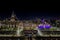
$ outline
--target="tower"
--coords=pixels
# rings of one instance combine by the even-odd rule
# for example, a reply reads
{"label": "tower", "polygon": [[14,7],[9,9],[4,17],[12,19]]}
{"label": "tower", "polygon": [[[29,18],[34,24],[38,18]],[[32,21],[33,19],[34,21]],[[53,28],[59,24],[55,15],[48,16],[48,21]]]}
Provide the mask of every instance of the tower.
{"label": "tower", "polygon": [[15,17],[17,15],[15,15],[13,10],[11,17]]}
{"label": "tower", "polygon": [[13,21],[11,22],[15,21],[16,18],[17,20],[15,13],[14,15],[14,11],[13,10],[10,21]]}

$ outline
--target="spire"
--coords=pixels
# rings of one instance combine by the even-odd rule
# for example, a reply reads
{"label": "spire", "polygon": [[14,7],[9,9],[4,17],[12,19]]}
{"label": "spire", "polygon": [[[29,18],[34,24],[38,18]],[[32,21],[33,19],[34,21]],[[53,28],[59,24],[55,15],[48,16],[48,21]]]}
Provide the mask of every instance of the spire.
{"label": "spire", "polygon": [[11,17],[11,19],[9,20],[13,21],[17,20],[17,18],[15,14],[14,15],[14,11],[13,10]]}
{"label": "spire", "polygon": [[11,17],[15,17],[17,15],[15,15],[13,10]]}

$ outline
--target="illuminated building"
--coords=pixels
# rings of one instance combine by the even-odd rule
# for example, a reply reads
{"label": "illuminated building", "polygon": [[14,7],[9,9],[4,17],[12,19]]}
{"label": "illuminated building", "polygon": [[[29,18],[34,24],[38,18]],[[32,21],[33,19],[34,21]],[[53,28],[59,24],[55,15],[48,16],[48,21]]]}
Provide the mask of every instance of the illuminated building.
{"label": "illuminated building", "polygon": [[23,20],[23,21],[18,19],[14,13],[14,12],[13,10],[11,17],[7,19],[7,17],[5,20],[1,20],[0,23],[0,36],[5,36],[3,35],[10,36],[17,36],[15,35],[19,36],[23,36],[23,31],[26,30],[36,30],[36,23],[34,23],[30,20]]}
{"label": "illuminated building", "polygon": [[[54,27],[50,21],[48,22],[47,23],[44,19],[42,22],[42,20],[38,18],[35,20],[19,20],[14,13],[13,11],[12,14],[10,18],[9,19],[1,20],[0,21],[0,36],[5,36],[3,35],[8,36],[24,36],[25,35],[32,36],[36,35],[34,36],[52,36],[50,35],[54,36],[58,35],[59,33],[59,37],[60,36],[59,32],[60,34],[60,30],[58,26],[60,26],[60,25],[56,25],[59,24],[59,21],[57,21],[55,26],[56,26],[58,27]],[[49,24],[49,22],[50,22],[50,23]],[[55,34],[56,34],[57,35],[55,35]]]}

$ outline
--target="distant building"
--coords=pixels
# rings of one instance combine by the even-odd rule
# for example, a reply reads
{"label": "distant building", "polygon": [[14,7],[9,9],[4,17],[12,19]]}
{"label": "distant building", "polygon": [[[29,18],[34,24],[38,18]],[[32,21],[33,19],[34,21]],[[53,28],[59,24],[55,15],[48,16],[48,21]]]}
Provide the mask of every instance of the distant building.
{"label": "distant building", "polygon": [[[5,35],[5,36],[16,36],[17,35],[17,36],[22,36],[26,34],[26,35],[32,36],[32,34],[35,34],[35,35],[45,35],[46,34],[47,35],[47,34],[50,35],[50,34],[59,34],[60,33],[60,30],[57,27],[54,27],[52,26],[52,23],[49,24],[46,19],[46,21],[45,20],[42,20],[40,18],[36,18],[35,20],[20,20],[16,17],[16,15],[14,14],[14,11],[12,12],[12,14],[10,18],[7,18],[5,20],[0,20],[0,36],[4,36]],[[60,21],[58,21],[56,23],[58,23],[59,24],[60,23]],[[58,33],[55,32],[58,31]],[[41,25],[42,23],[43,25]],[[51,22],[49,21],[49,22]],[[42,30],[41,29],[42,28]],[[52,32],[52,31],[54,31]],[[51,25],[50,24],[51,24]],[[56,26],[57,26],[57,25]],[[59,25],[60,26],[60,25]],[[39,27],[38,27],[39,26]],[[58,30],[57,29],[58,29]]]}
{"label": "distant building", "polygon": [[[24,20],[26,21],[22,20],[19,20],[14,13],[14,12],[13,10],[11,17],[7,19],[7,17],[5,20],[1,20],[0,23],[0,30],[3,31],[10,31],[11,30],[16,32],[13,34],[17,34],[16,30],[17,31],[18,31],[23,30],[21,31],[26,30],[36,30],[37,24],[35,22],[34,24],[32,20]],[[18,29],[19,29],[20,30],[18,30]],[[2,35],[2,32],[1,33]]]}

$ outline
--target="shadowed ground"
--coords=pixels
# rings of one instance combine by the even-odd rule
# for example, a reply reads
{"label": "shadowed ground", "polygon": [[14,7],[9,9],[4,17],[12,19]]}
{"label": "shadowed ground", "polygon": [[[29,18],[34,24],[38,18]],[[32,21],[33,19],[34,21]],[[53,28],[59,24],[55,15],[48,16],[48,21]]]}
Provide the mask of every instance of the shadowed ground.
{"label": "shadowed ground", "polygon": [[0,37],[0,40],[30,40],[28,39],[33,40],[60,40],[60,37],[43,37],[37,36],[39,37],[33,37],[27,38],[29,37],[25,38],[27,37]]}

